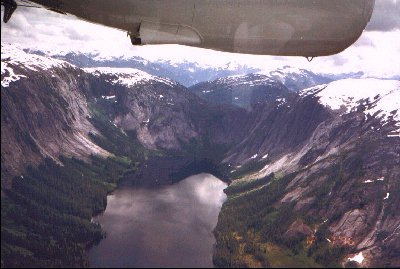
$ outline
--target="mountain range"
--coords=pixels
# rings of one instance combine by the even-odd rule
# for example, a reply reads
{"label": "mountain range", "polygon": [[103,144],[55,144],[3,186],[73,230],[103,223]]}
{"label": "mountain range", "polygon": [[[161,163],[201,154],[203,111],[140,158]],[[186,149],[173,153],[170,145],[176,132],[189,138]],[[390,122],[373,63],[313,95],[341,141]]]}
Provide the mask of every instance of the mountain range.
{"label": "mountain range", "polygon": [[[23,50],[2,43],[1,54],[1,106],[2,266],[87,266],[86,249],[102,238],[102,229],[90,221],[93,215],[105,209],[105,195],[114,189],[118,180],[151,186],[161,183],[151,182],[151,173],[157,173],[163,184],[169,184],[197,170],[212,172],[231,184],[225,191],[228,197],[221,211],[215,232],[216,244],[213,260],[216,267],[301,266],[400,266],[399,214],[400,172],[400,81],[371,78],[337,77],[315,74],[306,70],[284,67],[267,73],[242,67],[231,70],[209,69],[191,72],[192,65],[186,63],[172,68],[173,63],[151,63],[140,58],[100,60],[93,56],[77,54],[47,56],[44,52]],[[153,167],[164,167],[172,172],[159,171]]]}
{"label": "mountain range", "polygon": [[[59,51],[52,51],[40,49],[19,48],[30,54],[35,54],[41,56],[47,56],[68,62],[75,66],[82,68],[112,67],[117,68],[133,68],[138,69],[155,76],[169,78],[187,87],[190,87],[202,82],[206,82],[216,80],[230,76],[243,75],[258,73],[267,75],[281,82],[292,91],[297,91],[302,89],[336,80],[348,78],[361,78],[365,76],[364,72],[341,73],[316,73],[308,70],[286,66],[276,68],[272,67],[265,69],[235,62],[229,62],[222,64],[215,63],[205,64],[190,61],[154,60],[149,60],[137,55],[105,55],[100,52]],[[397,77],[392,79],[399,79]]]}
{"label": "mountain range", "polygon": [[119,68],[133,68],[138,69],[155,76],[164,77],[169,78],[180,83],[188,87],[203,81],[213,80],[214,79],[231,75],[246,74],[259,71],[259,69],[243,65],[232,63],[228,63],[223,66],[200,65],[194,62],[175,62],[162,60],[154,61],[150,61],[138,56],[105,56],[98,53],[89,53],[68,51],[56,52],[51,52],[43,50],[33,49],[23,49],[28,53],[40,55],[44,56],[49,55],[53,58],[63,60],[72,64],[78,67],[85,68],[110,67]]}

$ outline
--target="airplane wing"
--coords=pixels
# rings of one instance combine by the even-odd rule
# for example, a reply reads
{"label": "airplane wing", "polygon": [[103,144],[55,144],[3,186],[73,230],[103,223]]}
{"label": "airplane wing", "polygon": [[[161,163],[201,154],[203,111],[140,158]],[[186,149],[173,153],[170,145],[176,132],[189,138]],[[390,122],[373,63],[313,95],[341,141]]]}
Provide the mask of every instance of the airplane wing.
{"label": "airplane wing", "polygon": [[[373,11],[375,0],[194,0],[43,0],[34,0],[30,1],[57,12],[72,14],[81,19],[126,31],[130,36],[133,45],[152,44],[179,44],[231,52],[270,55],[315,57],[335,54],[342,51],[354,43],[360,36],[370,19]],[[8,15],[4,14],[4,20],[9,19],[16,6],[14,0],[2,0]]]}

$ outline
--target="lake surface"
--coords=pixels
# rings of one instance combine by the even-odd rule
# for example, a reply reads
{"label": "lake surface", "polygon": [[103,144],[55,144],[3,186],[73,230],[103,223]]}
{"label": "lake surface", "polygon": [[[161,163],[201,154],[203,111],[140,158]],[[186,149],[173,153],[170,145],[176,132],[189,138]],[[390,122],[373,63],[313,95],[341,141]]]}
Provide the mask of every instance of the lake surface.
{"label": "lake surface", "polygon": [[212,260],[213,247],[215,240],[212,232],[217,223],[218,215],[226,196],[222,191],[228,185],[210,174],[199,174],[185,179],[177,184],[153,189],[148,189],[125,186],[118,189],[108,197],[108,204],[104,213],[93,220],[99,222],[107,233],[107,237],[101,241],[99,245],[92,248],[89,253],[91,267],[213,267]]}

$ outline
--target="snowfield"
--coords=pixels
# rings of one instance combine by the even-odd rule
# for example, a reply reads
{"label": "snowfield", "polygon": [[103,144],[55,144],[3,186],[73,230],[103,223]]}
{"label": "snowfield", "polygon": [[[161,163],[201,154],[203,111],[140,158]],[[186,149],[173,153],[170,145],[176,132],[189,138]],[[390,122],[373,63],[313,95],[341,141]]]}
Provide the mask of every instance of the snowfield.
{"label": "snowfield", "polygon": [[365,79],[347,79],[335,81],[331,83],[306,89],[300,92],[300,96],[306,96],[313,95],[319,98],[319,102],[325,106],[329,107],[334,110],[342,109],[344,114],[354,111],[361,105],[365,105],[364,113],[371,116],[377,113],[383,122],[392,117],[395,121],[400,121],[400,117],[399,113],[400,107],[400,81],[394,80],[384,80],[369,78]]}
{"label": "snowfield", "polygon": [[[61,60],[60,60],[45,56],[42,56],[25,52],[24,50],[16,46],[9,44],[1,44],[1,87],[9,87],[11,83],[18,81],[22,78],[26,78],[26,76],[18,72],[18,69],[29,70],[37,72],[54,68],[79,68],[69,63]],[[85,68],[84,71],[99,77],[101,74],[114,76],[113,81],[108,81],[114,84],[121,84],[130,87],[145,82],[160,82],[172,86],[178,85],[178,83],[166,78],[154,76],[140,70],[132,68],[118,68],[99,67],[95,68]],[[53,74],[51,77],[55,77]]]}
{"label": "snowfield", "polygon": [[228,86],[226,87],[242,85],[255,86],[260,86],[276,84],[278,82],[266,75],[262,74],[249,74],[247,75],[237,75],[229,76],[222,78],[216,80],[217,84],[226,85]]}
{"label": "snowfield", "polygon": [[36,71],[47,70],[56,67],[73,67],[72,65],[64,61],[58,60],[48,57],[31,54],[25,52],[21,49],[17,47],[10,45],[5,45],[1,44],[1,87],[9,87],[10,83],[13,83],[26,76],[17,73],[19,72],[15,70],[10,66],[17,66],[22,69]]}
{"label": "snowfield", "polygon": [[139,84],[143,82],[160,82],[172,86],[179,84],[169,79],[155,76],[149,74],[143,71],[133,68],[119,68],[99,67],[94,68],[84,68],[84,71],[92,74],[98,77],[101,75],[110,75],[116,78],[109,82],[113,84],[120,84],[129,87]]}

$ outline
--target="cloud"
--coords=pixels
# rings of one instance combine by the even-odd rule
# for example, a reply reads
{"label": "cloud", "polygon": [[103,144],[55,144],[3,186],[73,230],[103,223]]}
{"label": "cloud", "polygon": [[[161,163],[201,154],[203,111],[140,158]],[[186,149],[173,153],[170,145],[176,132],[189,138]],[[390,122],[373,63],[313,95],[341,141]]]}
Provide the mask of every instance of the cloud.
{"label": "cloud", "polygon": [[332,56],[333,62],[334,65],[337,66],[342,66],[347,63],[348,63],[349,59],[341,55],[334,55],[336,56]]}
{"label": "cloud", "polygon": [[73,41],[75,40],[78,41],[90,41],[92,38],[89,33],[84,32],[77,29],[71,28],[67,28],[63,30],[64,37],[65,36]]}
{"label": "cloud", "polygon": [[43,9],[29,8],[19,7],[15,12],[12,18],[7,24],[1,23],[1,37],[2,41],[14,43],[25,44],[36,47],[45,47],[57,49],[67,49],[84,51],[96,49],[100,50],[116,48],[115,43],[124,47],[120,49],[125,49],[131,46],[129,40],[124,32],[80,20],[71,15],[66,16]]}
{"label": "cloud", "polygon": [[400,30],[400,1],[394,0],[376,0],[374,10],[372,15],[371,20],[367,27],[366,31],[385,31]]}

